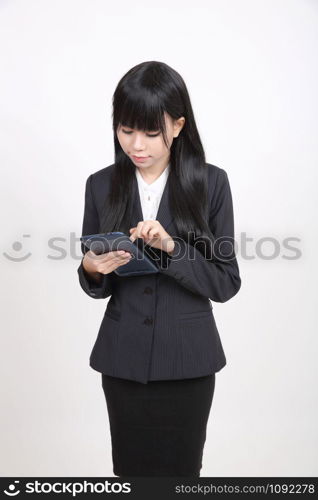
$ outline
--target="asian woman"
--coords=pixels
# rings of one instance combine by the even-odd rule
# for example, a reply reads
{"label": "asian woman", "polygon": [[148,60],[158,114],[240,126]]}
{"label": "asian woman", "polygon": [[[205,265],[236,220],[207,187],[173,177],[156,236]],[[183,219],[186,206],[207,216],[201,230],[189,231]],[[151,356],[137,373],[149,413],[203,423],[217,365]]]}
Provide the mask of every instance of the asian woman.
{"label": "asian woman", "polygon": [[227,364],[213,313],[213,302],[226,302],[236,295],[242,285],[234,248],[234,224],[232,196],[227,173],[224,169],[207,162],[185,82],[178,72],[165,63],[157,61],[146,61],[133,67],[120,79],[113,96],[114,163],[91,174],[86,181],[85,202],[82,235],[122,231],[156,263],[158,273],[133,276],[121,276],[114,272],[120,266],[129,266],[130,252],[114,251],[96,255],[82,245],[83,256],[78,271],[80,285],[89,296],[96,299],[110,298],[90,357],[90,366],[100,374],[109,419],[112,447],[113,473],[118,476],[173,476],[200,477],[208,421],[214,393],[216,373]]}

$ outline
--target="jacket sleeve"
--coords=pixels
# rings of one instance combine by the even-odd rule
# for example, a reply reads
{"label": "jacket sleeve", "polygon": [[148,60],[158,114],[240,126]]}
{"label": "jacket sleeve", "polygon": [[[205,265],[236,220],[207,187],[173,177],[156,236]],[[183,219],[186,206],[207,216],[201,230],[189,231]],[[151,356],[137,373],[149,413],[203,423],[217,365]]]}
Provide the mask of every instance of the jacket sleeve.
{"label": "jacket sleeve", "polygon": [[170,255],[165,252],[165,259],[160,262],[160,272],[175,279],[183,286],[192,292],[211,299],[216,302],[224,302],[230,299],[239,291],[241,284],[238,265],[235,254],[234,227],[234,220],[232,198],[228,177],[226,171],[219,168],[214,192],[209,214],[209,227],[214,238],[212,259],[207,260],[199,250],[178,237],[174,237],[175,247]]}
{"label": "jacket sleeve", "polygon": [[[102,274],[102,280],[100,285],[93,281],[83,267],[83,259],[85,254],[88,250],[82,242],[81,244],[81,249],[83,256],[80,264],[77,270],[80,284],[85,293],[91,297],[97,299],[106,298],[112,294],[112,273],[106,274]],[[99,234],[99,216],[94,202],[92,190],[92,173],[86,181],[84,214],[82,228],[82,235]]]}

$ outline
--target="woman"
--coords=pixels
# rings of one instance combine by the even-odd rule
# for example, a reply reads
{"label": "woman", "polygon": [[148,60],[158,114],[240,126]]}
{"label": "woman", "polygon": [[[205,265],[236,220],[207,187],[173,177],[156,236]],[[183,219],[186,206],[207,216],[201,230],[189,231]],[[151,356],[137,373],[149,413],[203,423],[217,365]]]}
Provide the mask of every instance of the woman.
{"label": "woman", "polygon": [[186,86],[181,76],[164,62],[150,61],[135,66],[119,81],[113,97],[113,119],[115,162],[89,176],[86,182],[85,203],[82,236],[121,230],[156,263],[158,273],[136,276],[120,276],[114,272],[119,266],[129,266],[129,252],[113,251],[97,256],[82,246],[83,258],[78,269],[80,283],[84,291],[93,298],[110,298],[90,358],[90,366],[100,373],[108,411],[112,444],[113,472],[119,476],[200,476],[208,419],[215,387],[215,373],[225,366],[226,360],[212,311],[211,301],[226,302],[239,291],[241,284],[234,248],[234,227],[231,191],[226,171],[205,161],[205,157]]}

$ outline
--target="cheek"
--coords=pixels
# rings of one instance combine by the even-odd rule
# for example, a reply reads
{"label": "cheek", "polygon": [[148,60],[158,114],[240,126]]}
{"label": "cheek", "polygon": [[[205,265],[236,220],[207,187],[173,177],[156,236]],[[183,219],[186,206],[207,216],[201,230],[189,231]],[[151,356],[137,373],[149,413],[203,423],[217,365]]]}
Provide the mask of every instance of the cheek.
{"label": "cheek", "polygon": [[[162,154],[166,154],[167,150],[171,149],[170,148],[169,146],[168,148],[164,141],[163,138],[158,145],[157,147],[159,152],[160,151]],[[170,140],[168,136],[168,145],[170,144]]]}
{"label": "cheek", "polygon": [[160,137],[159,139],[152,143],[152,146],[153,150],[157,151],[157,153],[164,153],[166,150],[166,146],[163,140],[164,139]]}

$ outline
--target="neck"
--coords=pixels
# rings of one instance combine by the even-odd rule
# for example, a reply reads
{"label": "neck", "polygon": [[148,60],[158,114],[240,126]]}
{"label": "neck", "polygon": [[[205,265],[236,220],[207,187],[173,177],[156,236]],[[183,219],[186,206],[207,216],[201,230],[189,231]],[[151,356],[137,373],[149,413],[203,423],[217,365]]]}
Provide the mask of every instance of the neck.
{"label": "neck", "polygon": [[144,168],[135,166],[138,168],[139,172],[145,181],[146,183],[150,184],[156,180],[162,173],[167,167],[169,163],[169,160],[162,165],[154,165],[150,167]]}

